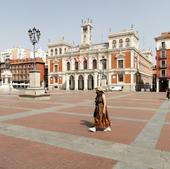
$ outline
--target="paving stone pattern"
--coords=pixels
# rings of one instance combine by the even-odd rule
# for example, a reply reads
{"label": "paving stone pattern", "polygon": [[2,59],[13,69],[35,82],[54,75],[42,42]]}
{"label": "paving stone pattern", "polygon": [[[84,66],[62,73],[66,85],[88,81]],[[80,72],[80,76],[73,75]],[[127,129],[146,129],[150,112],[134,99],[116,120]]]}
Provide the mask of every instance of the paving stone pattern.
{"label": "paving stone pattern", "polygon": [[170,101],[166,100],[165,93],[140,92],[136,93],[112,92],[106,93],[106,97],[108,104],[109,113],[112,123],[112,132],[104,132],[100,130],[95,133],[88,132],[88,129],[93,123],[94,98],[96,94],[92,91],[90,92],[60,91],[51,92],[51,99],[48,101],[22,101],[17,99],[17,94],[13,95],[0,95],[0,156],[2,157],[0,161],[0,169],[7,169],[12,167],[14,169],[62,169],[94,169],[92,168],[103,169],[170,169],[170,151],[169,146],[165,146],[170,138],[168,134],[170,129],[169,117],[169,113]]}

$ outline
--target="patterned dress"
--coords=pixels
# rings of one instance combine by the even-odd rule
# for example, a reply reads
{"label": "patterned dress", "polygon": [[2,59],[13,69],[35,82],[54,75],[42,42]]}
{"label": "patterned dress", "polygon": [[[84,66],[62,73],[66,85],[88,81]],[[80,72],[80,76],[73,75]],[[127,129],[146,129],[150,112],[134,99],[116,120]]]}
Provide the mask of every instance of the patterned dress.
{"label": "patterned dress", "polygon": [[97,94],[95,100],[95,104],[94,119],[94,123],[95,127],[100,128],[106,128],[112,125],[111,124],[111,123],[108,116],[107,106],[105,110],[107,111],[105,112],[107,113],[103,113],[104,104],[103,101],[103,97],[102,99],[103,92],[97,92]]}

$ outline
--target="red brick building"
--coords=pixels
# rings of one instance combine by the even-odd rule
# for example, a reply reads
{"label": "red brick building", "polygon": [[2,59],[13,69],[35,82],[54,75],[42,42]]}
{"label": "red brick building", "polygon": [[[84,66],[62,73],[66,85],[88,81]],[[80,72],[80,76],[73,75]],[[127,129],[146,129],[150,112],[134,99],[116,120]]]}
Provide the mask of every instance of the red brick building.
{"label": "red brick building", "polygon": [[162,91],[166,91],[167,88],[170,88],[170,32],[166,32],[164,33],[163,33],[159,36],[155,38],[156,46],[156,67],[157,85],[157,92]]}
{"label": "red brick building", "polygon": [[[11,69],[12,77],[13,87],[20,87],[29,86],[29,71],[32,70],[33,70],[34,64],[35,63],[36,70],[39,70],[40,72],[40,81],[41,85],[44,85],[45,71],[45,64],[42,58],[36,58],[34,62],[34,59],[24,59],[10,60],[10,71]],[[0,72],[4,72],[3,71],[5,68],[5,63],[0,63],[1,67]]]}

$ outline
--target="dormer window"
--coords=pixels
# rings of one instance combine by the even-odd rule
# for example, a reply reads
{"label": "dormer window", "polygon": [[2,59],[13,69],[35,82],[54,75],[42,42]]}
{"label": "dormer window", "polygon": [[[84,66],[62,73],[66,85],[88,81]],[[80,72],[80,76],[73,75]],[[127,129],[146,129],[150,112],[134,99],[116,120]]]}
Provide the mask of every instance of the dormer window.
{"label": "dormer window", "polygon": [[53,49],[51,49],[51,56],[53,56]]}
{"label": "dormer window", "polygon": [[58,53],[57,47],[55,50],[55,55],[59,54]]}
{"label": "dormer window", "polygon": [[130,39],[128,38],[126,38],[126,47],[129,47],[130,45]]}
{"label": "dormer window", "polygon": [[113,40],[112,45],[113,43],[113,48],[116,48],[116,40]]}
{"label": "dormer window", "polygon": [[59,48],[59,54],[62,54],[62,50],[63,49]]}
{"label": "dormer window", "polygon": [[121,38],[119,41],[119,46],[120,48],[123,47],[123,40]]}

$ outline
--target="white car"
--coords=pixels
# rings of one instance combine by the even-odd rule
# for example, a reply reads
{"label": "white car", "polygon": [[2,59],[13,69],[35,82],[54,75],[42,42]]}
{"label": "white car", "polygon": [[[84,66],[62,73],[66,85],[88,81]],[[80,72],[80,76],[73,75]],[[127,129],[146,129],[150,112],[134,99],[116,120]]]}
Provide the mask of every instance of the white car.
{"label": "white car", "polygon": [[110,86],[109,89],[111,91],[122,91],[123,90],[123,86],[119,85],[115,86]]}

